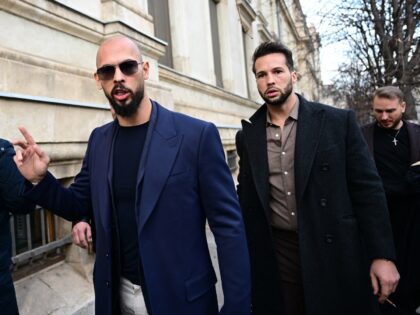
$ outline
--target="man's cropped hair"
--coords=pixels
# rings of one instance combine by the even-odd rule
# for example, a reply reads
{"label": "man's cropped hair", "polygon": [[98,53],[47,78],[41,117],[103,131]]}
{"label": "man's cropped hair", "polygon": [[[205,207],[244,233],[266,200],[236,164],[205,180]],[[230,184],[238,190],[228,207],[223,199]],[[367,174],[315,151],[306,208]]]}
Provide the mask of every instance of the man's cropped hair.
{"label": "man's cropped hair", "polygon": [[398,87],[394,86],[385,86],[380,88],[379,88],[374,92],[373,97],[384,98],[391,100],[398,99],[400,103],[402,102],[404,97],[403,93]]}
{"label": "man's cropped hair", "polygon": [[258,58],[274,53],[280,53],[286,56],[286,64],[289,70],[292,71],[294,70],[293,55],[290,49],[282,43],[278,41],[268,41],[260,44],[255,50],[252,58],[253,62],[252,70],[254,74],[256,74],[255,63]]}

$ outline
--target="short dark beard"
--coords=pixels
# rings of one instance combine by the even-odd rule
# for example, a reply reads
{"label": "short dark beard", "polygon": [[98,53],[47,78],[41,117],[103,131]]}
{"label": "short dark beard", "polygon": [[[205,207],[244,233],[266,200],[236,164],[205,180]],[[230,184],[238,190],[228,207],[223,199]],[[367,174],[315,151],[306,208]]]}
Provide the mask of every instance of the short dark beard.
{"label": "short dark beard", "polygon": [[[123,117],[130,117],[134,115],[137,111],[144,96],[144,86],[139,86],[137,92],[133,93],[133,97],[130,103],[129,103],[124,106],[119,105],[112,97],[112,96],[105,93],[105,95],[116,114],[117,115]],[[130,90],[125,87],[124,88],[128,90]]]}
{"label": "short dark beard", "polygon": [[283,106],[286,101],[293,91],[293,86],[292,81],[290,81],[285,88],[284,92],[279,95],[277,99],[271,100],[268,98],[267,98],[260,92],[261,97],[264,99],[265,103],[272,106],[279,107]]}
{"label": "short dark beard", "polygon": [[[394,130],[399,130],[397,129],[396,128],[401,121],[403,121],[403,115],[401,115],[400,119],[399,119],[395,121],[394,122],[390,127],[385,127],[378,121],[377,123],[380,128],[391,130],[391,129]],[[401,126],[400,129],[402,126],[401,124]]]}

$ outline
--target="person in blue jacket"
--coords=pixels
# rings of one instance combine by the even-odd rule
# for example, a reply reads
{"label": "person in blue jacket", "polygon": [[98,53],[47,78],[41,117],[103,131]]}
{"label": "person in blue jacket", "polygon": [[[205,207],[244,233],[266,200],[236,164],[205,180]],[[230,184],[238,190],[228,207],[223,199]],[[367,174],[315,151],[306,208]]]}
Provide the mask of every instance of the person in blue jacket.
{"label": "person in blue jacket", "polygon": [[0,139],[0,314],[14,315],[19,314],[11,272],[10,273],[11,256],[10,214],[13,213],[27,213],[34,209],[33,203],[19,196],[19,192],[25,180],[18,170],[13,160],[15,153],[12,145],[4,139]]}
{"label": "person in blue jacket", "polygon": [[[99,315],[142,314],[143,298],[150,315],[247,315],[251,313],[250,296],[250,273],[249,258],[243,221],[232,177],[226,162],[222,145],[217,129],[213,124],[170,111],[146,96],[145,81],[149,75],[149,63],[143,60],[137,45],[128,37],[116,36],[108,39],[100,45],[97,55],[97,69],[95,76],[98,88],[103,90],[116,114],[116,120],[94,130],[90,137],[82,168],[70,188],[63,188],[47,170],[49,158],[37,145],[26,129],[20,128],[26,141],[16,141],[20,147],[15,160],[22,174],[28,179],[24,195],[72,222],[87,217],[94,218],[96,235],[94,281],[96,298],[95,311]],[[215,236],[224,297],[224,304],[219,312],[215,288],[216,276],[212,265],[206,238],[206,220]]]}

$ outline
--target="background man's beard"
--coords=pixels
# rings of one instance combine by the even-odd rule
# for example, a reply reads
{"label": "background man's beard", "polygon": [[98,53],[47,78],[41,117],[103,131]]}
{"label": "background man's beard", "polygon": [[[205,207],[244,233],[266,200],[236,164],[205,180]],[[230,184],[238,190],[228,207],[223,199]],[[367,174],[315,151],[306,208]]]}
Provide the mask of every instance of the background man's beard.
{"label": "background man's beard", "polygon": [[403,115],[402,115],[397,119],[395,119],[391,126],[388,127],[387,128],[385,123],[381,122],[378,123],[380,127],[387,129],[396,129],[397,127],[400,123],[403,117]]}
{"label": "background man's beard", "polygon": [[105,95],[109,101],[110,104],[114,110],[116,114],[122,117],[130,117],[134,115],[139,107],[142,100],[144,96],[144,88],[140,88],[137,92],[133,94],[133,98],[130,103],[127,104],[122,106],[123,105],[118,104],[110,95],[106,94]]}
{"label": "background man's beard", "polygon": [[293,87],[292,82],[289,82],[284,91],[284,92],[279,94],[278,98],[274,99],[270,99],[266,97],[263,95],[261,95],[265,102],[265,103],[269,105],[281,107],[285,102],[291,94],[293,90]]}

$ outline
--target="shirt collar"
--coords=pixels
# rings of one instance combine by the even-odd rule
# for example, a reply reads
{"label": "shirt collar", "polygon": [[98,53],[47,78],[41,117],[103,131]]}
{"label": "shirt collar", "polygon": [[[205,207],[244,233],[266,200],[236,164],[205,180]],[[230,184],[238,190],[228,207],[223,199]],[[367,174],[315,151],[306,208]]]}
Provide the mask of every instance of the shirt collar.
{"label": "shirt collar", "polygon": [[[292,119],[296,121],[298,120],[299,98],[297,96],[296,101],[287,119],[285,120]],[[267,126],[274,126],[274,124],[272,123],[270,115],[268,110],[267,109],[266,118],[267,122]]]}

